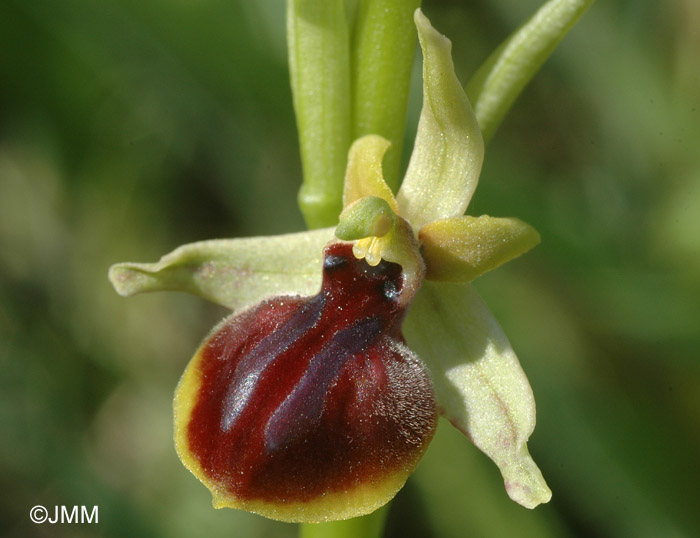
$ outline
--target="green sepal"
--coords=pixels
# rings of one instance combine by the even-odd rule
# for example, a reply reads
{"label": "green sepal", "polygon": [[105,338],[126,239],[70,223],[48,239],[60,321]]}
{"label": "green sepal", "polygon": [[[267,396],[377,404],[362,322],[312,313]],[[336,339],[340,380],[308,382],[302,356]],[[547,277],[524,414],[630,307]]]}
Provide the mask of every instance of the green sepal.
{"label": "green sepal", "polygon": [[286,294],[311,295],[317,292],[321,283],[323,246],[333,239],[333,228],[326,228],[313,231],[266,237],[234,239],[210,240],[183,245],[154,263],[122,263],[111,266],[108,277],[118,293],[123,296],[152,291],[180,291],[193,294],[234,310],[254,304],[269,296]]}
{"label": "green sepal", "polygon": [[533,227],[516,218],[498,218],[484,215],[479,217],[467,216],[439,220],[429,223],[420,230],[419,239],[427,271],[426,276],[429,280],[453,282],[469,282],[482,274],[495,268],[525,253],[540,242],[540,236]]}
{"label": "green sepal", "polygon": [[437,219],[459,216],[464,214],[478,181],[484,154],[484,145],[476,118],[461,84],[455,75],[451,54],[451,41],[435,30],[420,10],[416,10],[415,21],[423,54],[423,105],[413,151],[405,177],[397,196],[401,216],[408,220],[416,231],[427,223]]}
{"label": "green sepal", "polygon": [[508,495],[524,507],[532,508],[551,499],[551,492],[528,451],[526,443],[535,427],[535,402],[529,383],[505,334],[471,284],[438,283],[425,281],[414,299],[403,326],[403,332],[410,348],[417,352],[427,366],[432,376],[437,402],[444,416],[497,464],[502,474]]}

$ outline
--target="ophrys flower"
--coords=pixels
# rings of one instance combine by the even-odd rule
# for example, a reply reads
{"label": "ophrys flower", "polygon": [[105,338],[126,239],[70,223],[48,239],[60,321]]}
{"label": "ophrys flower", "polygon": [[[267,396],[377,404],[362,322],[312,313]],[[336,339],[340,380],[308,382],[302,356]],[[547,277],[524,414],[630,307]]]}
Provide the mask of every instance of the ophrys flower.
{"label": "ophrys flower", "polygon": [[209,241],[185,245],[154,264],[119,264],[109,273],[117,290],[124,295],[160,289],[175,289],[196,293],[237,311],[214,329],[193,358],[178,387],[175,402],[176,445],[183,462],[213,493],[215,506],[239,507],[285,521],[321,521],[365,515],[392,497],[413,470],[433,434],[437,411],[462,431],[500,467],[510,497],[528,508],[549,500],[551,494],[525,446],[534,426],[534,398],[506,336],[469,283],[477,276],[532,248],[540,240],[537,232],[517,219],[464,216],[478,180],[483,158],[483,139],[468,99],[454,73],[448,42],[418,10],[415,17],[424,58],[424,101],[412,158],[396,198],[384,182],[380,163],[389,143],[375,134],[358,139],[350,150],[339,227],[274,237]]}

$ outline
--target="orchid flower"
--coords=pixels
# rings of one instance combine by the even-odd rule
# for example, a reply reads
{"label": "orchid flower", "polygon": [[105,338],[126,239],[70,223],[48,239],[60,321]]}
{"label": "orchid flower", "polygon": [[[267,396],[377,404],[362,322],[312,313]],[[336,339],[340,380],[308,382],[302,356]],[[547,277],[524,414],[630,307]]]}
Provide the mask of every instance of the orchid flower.
{"label": "orchid flower", "polygon": [[[283,521],[315,522],[344,519],[370,513],[389,501],[403,485],[425,452],[441,414],[499,466],[509,497],[529,509],[548,501],[552,495],[525,444],[535,427],[535,403],[529,383],[505,334],[470,283],[473,279],[534,247],[541,240],[535,229],[517,219],[464,215],[478,182],[484,154],[484,137],[467,95],[454,73],[449,40],[437,32],[419,9],[414,16],[423,55],[423,106],[410,163],[396,197],[383,178],[382,160],[391,143],[378,134],[359,137],[349,149],[342,199],[343,207],[337,226],[279,236],[204,241],[181,246],[154,264],[122,263],[110,268],[110,280],[121,295],[160,290],[178,290],[196,294],[233,310],[203,342],[186,369],[177,388],[174,403],[176,449],[184,465],[211,490],[214,506],[241,508]],[[509,68],[491,61],[490,78],[482,76],[476,91],[490,95],[487,85]]]}

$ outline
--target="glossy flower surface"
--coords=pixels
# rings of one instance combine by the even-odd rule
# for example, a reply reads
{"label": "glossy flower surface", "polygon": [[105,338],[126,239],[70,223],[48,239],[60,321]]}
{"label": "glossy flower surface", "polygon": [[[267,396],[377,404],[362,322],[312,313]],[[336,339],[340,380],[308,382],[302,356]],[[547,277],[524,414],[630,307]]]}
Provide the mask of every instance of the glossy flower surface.
{"label": "glossy flower surface", "polygon": [[198,294],[234,310],[204,341],[182,377],[175,396],[175,443],[183,463],[212,491],[215,507],[240,507],[278,520],[311,522],[347,518],[369,513],[389,500],[398,491],[417,464],[432,437],[438,412],[459,429],[499,466],[510,498],[531,509],[552,496],[525,445],[536,424],[533,392],[504,333],[470,283],[474,278],[529,250],[540,241],[536,230],[516,219],[464,215],[481,172],[484,146],[477,119],[451,64],[450,41],[436,31],[418,9],[415,18],[423,54],[423,107],[411,161],[396,198],[383,180],[382,159],[390,144],[380,136],[369,135],[356,140],[349,152],[341,214],[337,227],[272,237],[207,241],[184,245],[154,264],[121,264],[111,267],[110,278],[121,295],[168,289]]}

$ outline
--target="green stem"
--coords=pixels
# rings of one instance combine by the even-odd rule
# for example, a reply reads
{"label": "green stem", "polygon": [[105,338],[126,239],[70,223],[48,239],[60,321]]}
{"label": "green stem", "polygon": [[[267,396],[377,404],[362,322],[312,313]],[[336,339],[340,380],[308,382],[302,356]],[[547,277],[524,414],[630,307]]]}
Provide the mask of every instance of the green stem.
{"label": "green stem", "polygon": [[421,0],[361,0],[355,24],[352,48],[352,140],[368,134],[378,134],[389,140],[392,145],[384,159],[383,169],[385,180],[392,190],[397,191],[411,73],[416,47],[416,31],[412,14],[421,4]]}
{"label": "green stem", "polygon": [[342,206],[342,190],[347,154],[350,143],[350,68],[349,33],[344,2],[340,0],[288,0],[287,13],[288,50],[292,91],[300,141],[300,148],[303,171],[303,184],[299,194],[299,205],[309,228],[316,228],[335,225]]}
{"label": "green stem", "polygon": [[309,524],[300,524],[300,538],[381,538],[389,504],[383,507],[370,514],[360,517],[339,521],[325,523]]}
{"label": "green stem", "polygon": [[550,0],[498,47],[477,71],[466,87],[466,91],[475,113],[485,142],[488,142],[498,128],[506,113],[527,84],[564,37],[593,2],[593,0]]}

